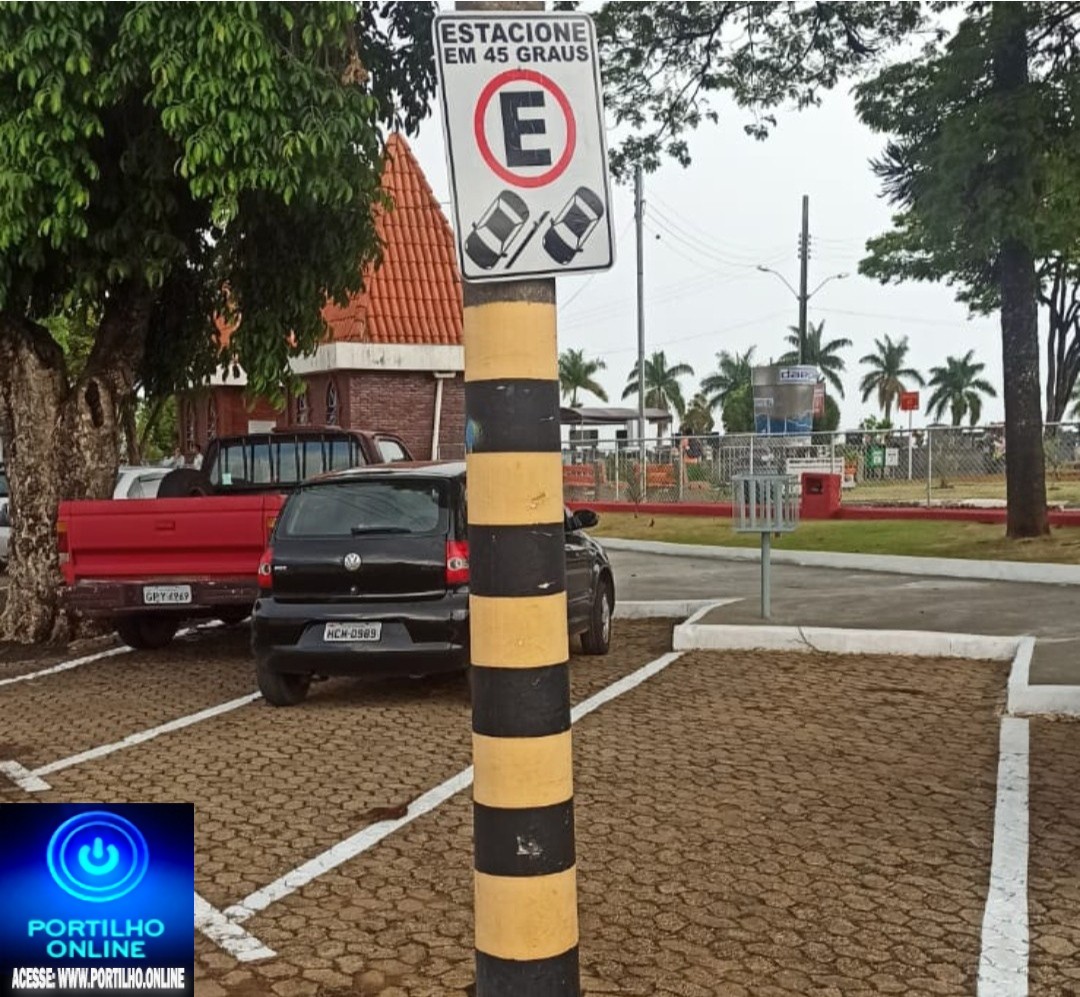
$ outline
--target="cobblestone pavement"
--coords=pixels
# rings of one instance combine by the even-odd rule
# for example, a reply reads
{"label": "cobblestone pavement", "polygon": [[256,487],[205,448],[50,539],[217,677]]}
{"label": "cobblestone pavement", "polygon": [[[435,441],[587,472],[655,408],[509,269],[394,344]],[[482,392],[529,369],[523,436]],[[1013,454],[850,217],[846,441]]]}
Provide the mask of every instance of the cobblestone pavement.
{"label": "cobblestone pavement", "polygon": [[1032,997],[1080,994],[1080,721],[1032,720],[1031,725],[1031,769],[1029,898],[1031,929],[1031,952],[1030,975]]}
{"label": "cobblestone pavement", "polygon": [[[1007,665],[918,659],[695,652],[583,719],[575,730],[583,974],[586,994],[809,997],[870,993],[973,994],[993,829],[998,729]],[[0,800],[195,800],[198,890],[222,910],[457,772],[469,763],[468,698],[463,680],[416,682],[326,682],[299,709],[275,710],[257,702],[175,733],[47,776],[54,790],[33,796],[0,779]],[[467,791],[250,918],[243,927],[278,953],[274,959],[243,964],[197,933],[197,996],[461,997],[472,979],[471,810]],[[255,680],[243,631],[215,631],[159,653],[133,652],[44,679],[0,687],[0,756],[36,766],[249,692]],[[1076,968],[1080,947],[1080,724],[1032,721],[1032,996],[1079,993]],[[617,644],[608,658],[574,658],[572,695],[577,702],[670,649],[670,623],[619,621]]]}
{"label": "cobblestone pavement", "polygon": [[[583,975],[587,994],[824,995],[858,993],[973,994],[996,794],[997,724],[1005,667],[979,663],[898,659],[695,653],[681,659],[656,678],[581,721],[576,731]],[[245,925],[280,957],[243,967],[201,945],[202,993],[350,994],[460,995],[471,978],[470,809],[464,793],[391,839],[255,916]]]}

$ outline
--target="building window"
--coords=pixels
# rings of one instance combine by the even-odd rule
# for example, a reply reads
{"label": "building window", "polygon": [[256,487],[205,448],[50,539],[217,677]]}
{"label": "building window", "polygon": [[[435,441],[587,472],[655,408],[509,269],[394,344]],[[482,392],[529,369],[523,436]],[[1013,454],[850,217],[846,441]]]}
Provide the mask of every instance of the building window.
{"label": "building window", "polygon": [[309,388],[305,385],[300,393],[295,396],[295,423],[298,425],[307,425],[310,420]]}
{"label": "building window", "polygon": [[335,382],[330,380],[327,387],[326,394],[326,425],[333,426],[338,425],[339,415],[338,394]]}
{"label": "building window", "polygon": [[208,403],[207,414],[207,440],[210,441],[216,438],[218,434],[218,412],[215,398],[211,396]]}

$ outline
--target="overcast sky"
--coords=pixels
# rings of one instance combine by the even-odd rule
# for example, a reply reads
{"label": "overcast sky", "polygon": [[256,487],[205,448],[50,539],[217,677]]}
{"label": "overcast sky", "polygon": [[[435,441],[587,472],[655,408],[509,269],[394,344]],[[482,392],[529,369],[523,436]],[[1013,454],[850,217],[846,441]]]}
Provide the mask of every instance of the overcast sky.
{"label": "overcast sky", "polygon": [[[883,143],[858,121],[847,89],[829,95],[821,108],[781,115],[777,130],[763,143],[744,135],[745,114],[735,109],[723,113],[720,125],[706,125],[691,138],[692,165],[685,169],[671,162],[646,178],[645,299],[646,352],[665,350],[669,363],[689,362],[696,377],[684,379],[684,394],[692,395],[700,378],[715,369],[717,351],[756,348],[755,358],[764,362],[784,352],[783,336],[798,317],[797,299],[776,277],[756,271],[756,263],[773,267],[798,286],[797,246],[802,194],[810,195],[810,289],[832,274],[847,272],[848,278],[829,282],[810,301],[809,322],[825,321],[826,338],[848,337],[855,345],[846,351],[845,398],[840,399],[843,429],[876,412],[873,398],[862,404],[857,387],[864,370],[858,359],[872,350],[875,336],[909,337],[909,364],[928,377],[929,368],[974,348],[999,396],[984,405],[984,420],[1001,421],[1001,351],[998,317],[970,319],[946,286],[913,284],[885,287],[856,275],[866,239],[887,229],[890,213],[868,164]],[[632,188],[614,188],[614,223],[619,236],[616,265],[608,273],[559,279],[559,348],[582,348],[608,365],[599,377],[613,404],[618,401],[636,357],[635,250]],[[412,144],[440,201],[449,198],[441,122],[436,112]],[[915,414],[916,427],[927,421],[923,412]]]}

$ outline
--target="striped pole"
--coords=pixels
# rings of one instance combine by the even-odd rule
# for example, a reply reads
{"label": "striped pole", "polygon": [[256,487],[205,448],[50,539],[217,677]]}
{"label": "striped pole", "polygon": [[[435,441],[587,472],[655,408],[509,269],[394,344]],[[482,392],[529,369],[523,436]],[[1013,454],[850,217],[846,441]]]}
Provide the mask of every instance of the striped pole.
{"label": "striped pole", "polygon": [[576,997],[580,994],[562,485],[554,280],[464,286],[465,389],[470,443],[468,458],[471,644],[473,717],[476,997]]}

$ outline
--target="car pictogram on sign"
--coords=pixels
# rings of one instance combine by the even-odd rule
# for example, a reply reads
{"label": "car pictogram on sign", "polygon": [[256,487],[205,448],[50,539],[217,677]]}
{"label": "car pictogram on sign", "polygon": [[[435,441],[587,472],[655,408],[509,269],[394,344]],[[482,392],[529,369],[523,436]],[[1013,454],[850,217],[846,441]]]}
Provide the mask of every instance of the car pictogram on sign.
{"label": "car pictogram on sign", "polygon": [[581,252],[585,242],[594,231],[604,214],[604,204],[600,197],[587,187],[582,186],[577,189],[563,208],[553,220],[543,239],[544,248],[553,259],[564,266],[568,264]]}
{"label": "car pictogram on sign", "polygon": [[497,196],[478,221],[472,225],[472,230],[465,242],[465,252],[476,265],[486,270],[492,269],[503,259],[529,217],[529,210],[523,199],[513,191],[503,190]]}

